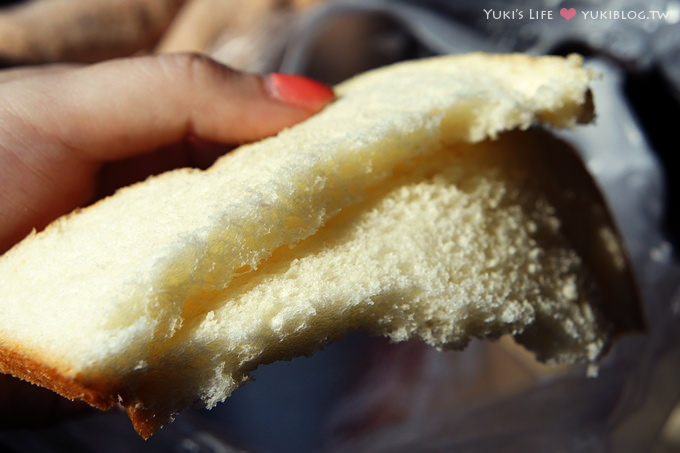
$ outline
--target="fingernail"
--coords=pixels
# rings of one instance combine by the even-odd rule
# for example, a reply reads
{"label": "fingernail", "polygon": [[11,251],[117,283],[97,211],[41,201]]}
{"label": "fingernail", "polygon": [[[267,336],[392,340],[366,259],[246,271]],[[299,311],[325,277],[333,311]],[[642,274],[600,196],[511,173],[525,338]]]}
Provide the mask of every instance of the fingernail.
{"label": "fingernail", "polygon": [[319,110],[335,98],[333,90],[328,86],[314,80],[304,77],[293,75],[276,73],[265,76],[265,86],[270,96],[280,102],[315,111]]}

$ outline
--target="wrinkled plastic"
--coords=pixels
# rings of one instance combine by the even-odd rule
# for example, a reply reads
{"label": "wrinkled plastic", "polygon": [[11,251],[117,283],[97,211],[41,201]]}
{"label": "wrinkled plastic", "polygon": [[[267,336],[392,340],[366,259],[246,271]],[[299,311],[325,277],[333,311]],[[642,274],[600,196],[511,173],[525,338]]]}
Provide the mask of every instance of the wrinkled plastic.
{"label": "wrinkled plastic", "polygon": [[[340,2],[319,13],[307,29],[322,29],[317,22],[348,14],[383,14],[403,28],[424,48],[418,52],[447,53],[474,51],[522,51],[541,54],[562,49],[587,49],[592,56],[585,63],[603,76],[593,87],[598,117],[595,125],[558,133],[577,148],[606,196],[631,258],[645,306],[650,333],[621,340],[601,366],[598,379],[568,376],[466,414],[455,411],[423,415],[349,443],[346,451],[609,451],[647,451],[656,443],[662,427],[680,397],[680,362],[679,271],[673,256],[673,246],[662,234],[664,199],[663,171],[628,103],[622,86],[626,71],[640,71],[655,65],[661,68],[671,88],[670,97],[680,93],[680,46],[679,3],[671,1],[636,2],[632,1],[588,2],[569,2],[568,6],[596,17],[598,11],[624,15],[631,11],[664,11],[665,20],[564,20],[557,15],[563,2],[446,2],[402,3],[375,1],[369,2]],[[282,63],[287,70],[310,70],[315,64],[304,59],[313,45],[309,33],[298,32]],[[485,10],[523,11],[527,16],[529,9],[554,11],[554,20],[487,20]]]}

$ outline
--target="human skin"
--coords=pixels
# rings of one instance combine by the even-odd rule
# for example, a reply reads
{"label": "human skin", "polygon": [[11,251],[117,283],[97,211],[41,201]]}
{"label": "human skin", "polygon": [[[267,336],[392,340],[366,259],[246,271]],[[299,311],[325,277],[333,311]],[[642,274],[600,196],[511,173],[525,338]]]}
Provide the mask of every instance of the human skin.
{"label": "human skin", "polygon": [[[75,67],[66,65],[0,71],[0,233],[0,255],[33,230],[40,230],[56,218],[114,192],[117,188],[173,168],[190,166],[204,168],[235,145],[264,138],[307,118],[333,100],[332,89],[308,79],[278,74],[263,76],[242,73],[223,66],[205,57],[189,53],[113,60],[89,66]],[[0,421],[4,425],[28,425],[82,410],[83,404],[70,403],[55,394],[0,374]]]}
{"label": "human skin", "polygon": [[327,87],[303,78],[279,75],[261,76],[234,71],[205,57],[191,54],[181,54],[114,60],[86,67],[54,69],[29,73],[0,82],[0,153],[0,253],[4,252],[34,229],[40,230],[57,217],[110,193],[119,187],[169,169],[185,166],[205,167],[231,146],[264,138],[307,118],[333,99],[333,92]]}

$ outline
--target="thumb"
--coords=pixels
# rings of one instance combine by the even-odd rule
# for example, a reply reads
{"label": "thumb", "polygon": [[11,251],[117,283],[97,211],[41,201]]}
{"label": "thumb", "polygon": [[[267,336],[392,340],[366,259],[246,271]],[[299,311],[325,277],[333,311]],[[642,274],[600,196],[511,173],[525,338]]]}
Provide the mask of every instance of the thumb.
{"label": "thumb", "polygon": [[41,228],[55,218],[87,202],[94,195],[97,175],[104,162],[117,161],[147,153],[190,137],[213,143],[234,144],[263,138],[312,115],[334,98],[330,88],[310,80],[292,76],[274,75],[264,77],[238,72],[198,55],[165,55],[116,60],[76,69],[61,70],[0,83],[0,99],[4,100],[0,114],[0,254],[34,228]]}
{"label": "thumb", "polygon": [[236,71],[205,57],[191,53],[116,60],[62,73],[50,78],[34,78],[33,96],[23,100],[21,111],[30,113],[23,120],[38,125],[43,137],[55,139],[67,149],[81,153],[81,158],[102,162],[121,159],[177,142],[189,135],[212,142],[235,144],[264,138],[300,121],[317,112],[334,97],[332,90],[324,85],[305,78],[276,74],[265,77]]}

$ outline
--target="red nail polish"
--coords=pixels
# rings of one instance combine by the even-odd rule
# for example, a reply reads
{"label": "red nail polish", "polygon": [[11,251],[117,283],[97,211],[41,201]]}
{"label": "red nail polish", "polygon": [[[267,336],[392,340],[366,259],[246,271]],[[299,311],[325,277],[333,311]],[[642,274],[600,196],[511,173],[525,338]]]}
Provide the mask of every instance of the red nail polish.
{"label": "red nail polish", "polygon": [[315,111],[319,110],[335,98],[333,90],[328,86],[314,80],[304,77],[286,74],[274,73],[265,77],[265,85],[268,92],[273,98],[285,103]]}

